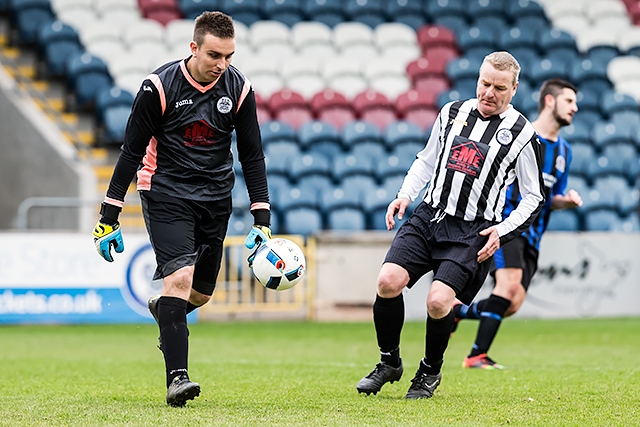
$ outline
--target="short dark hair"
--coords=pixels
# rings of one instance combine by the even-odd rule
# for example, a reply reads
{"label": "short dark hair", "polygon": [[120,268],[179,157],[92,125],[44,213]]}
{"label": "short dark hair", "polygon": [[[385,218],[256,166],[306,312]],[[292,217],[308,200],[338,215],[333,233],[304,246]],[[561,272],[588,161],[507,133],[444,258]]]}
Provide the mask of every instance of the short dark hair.
{"label": "short dark hair", "polygon": [[235,30],[232,19],[230,16],[218,11],[205,11],[196,18],[195,23],[193,39],[198,46],[202,44],[206,35],[209,34],[222,39],[230,39],[235,37]]}
{"label": "short dark hair", "polygon": [[551,94],[555,99],[563,89],[569,89],[577,93],[577,88],[571,83],[565,80],[558,78],[552,78],[544,81],[540,90],[539,97],[539,102],[538,107],[540,112],[544,109],[545,103],[544,99],[547,95]]}

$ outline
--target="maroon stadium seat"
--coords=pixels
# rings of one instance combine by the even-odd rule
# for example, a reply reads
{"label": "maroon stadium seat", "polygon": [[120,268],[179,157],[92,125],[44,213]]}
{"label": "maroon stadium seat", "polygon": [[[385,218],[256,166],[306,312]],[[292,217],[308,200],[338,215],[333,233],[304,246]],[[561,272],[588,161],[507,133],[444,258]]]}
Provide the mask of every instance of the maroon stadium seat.
{"label": "maroon stadium seat", "polygon": [[356,115],[352,106],[344,95],[331,89],[326,89],[313,96],[311,103],[312,110],[318,120],[325,121],[331,124],[340,130],[348,123],[356,119]]}
{"label": "maroon stadium seat", "polygon": [[303,97],[297,92],[285,88],[272,94],[269,101],[269,107],[273,115],[273,118],[287,123],[295,129],[299,129],[301,125],[313,119],[313,114],[310,107]]}
{"label": "maroon stadium seat", "polygon": [[438,112],[436,105],[437,94],[429,91],[420,91],[412,89],[400,95],[396,101],[396,109],[400,117],[405,120],[416,124],[426,131],[434,122]]}
{"label": "maroon stadium seat", "polygon": [[357,95],[354,100],[353,104],[357,115],[361,120],[370,122],[374,124],[383,131],[390,123],[397,120],[396,110],[394,106],[384,94],[369,89]]}

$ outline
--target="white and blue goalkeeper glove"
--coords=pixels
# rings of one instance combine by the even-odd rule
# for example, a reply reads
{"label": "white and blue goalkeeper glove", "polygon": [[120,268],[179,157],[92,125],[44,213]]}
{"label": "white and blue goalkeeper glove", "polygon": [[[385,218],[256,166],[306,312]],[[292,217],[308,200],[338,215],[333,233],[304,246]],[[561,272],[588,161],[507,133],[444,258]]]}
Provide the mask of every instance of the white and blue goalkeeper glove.
{"label": "white and blue goalkeeper glove", "polygon": [[124,250],[124,243],[117,218],[121,208],[103,203],[101,209],[102,218],[96,224],[93,231],[94,243],[100,256],[109,262],[113,262],[113,258],[111,252],[112,247],[116,253],[122,253]]}
{"label": "white and blue goalkeeper glove", "polygon": [[255,259],[255,255],[261,244],[268,240],[272,239],[272,234],[270,228],[266,226],[260,225],[253,225],[245,241],[245,246],[249,249],[255,249],[247,259],[249,267],[251,268],[253,264],[253,260]]}

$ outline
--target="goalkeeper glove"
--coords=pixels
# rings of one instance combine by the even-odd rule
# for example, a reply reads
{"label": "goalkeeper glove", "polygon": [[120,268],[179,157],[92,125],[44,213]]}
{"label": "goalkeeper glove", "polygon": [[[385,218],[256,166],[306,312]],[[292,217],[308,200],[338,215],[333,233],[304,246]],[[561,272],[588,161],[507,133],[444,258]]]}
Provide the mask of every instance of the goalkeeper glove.
{"label": "goalkeeper glove", "polygon": [[113,258],[111,254],[111,247],[113,247],[118,254],[124,252],[124,244],[120,229],[120,226],[117,220],[121,208],[110,204],[102,203],[100,212],[102,216],[95,226],[93,233],[94,239],[94,243],[98,252],[106,261],[113,262]]}
{"label": "goalkeeper glove", "polygon": [[272,238],[271,231],[269,227],[258,225],[254,225],[248,235],[245,241],[245,246],[250,249],[256,248],[247,259],[249,267],[252,268],[254,259],[256,254],[262,243]]}

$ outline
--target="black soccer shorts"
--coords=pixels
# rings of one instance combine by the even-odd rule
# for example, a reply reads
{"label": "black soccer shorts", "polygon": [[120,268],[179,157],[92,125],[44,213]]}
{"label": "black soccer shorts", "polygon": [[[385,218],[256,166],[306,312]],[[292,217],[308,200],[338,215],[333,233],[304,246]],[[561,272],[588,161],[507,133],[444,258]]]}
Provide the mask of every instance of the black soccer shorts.
{"label": "black soccer shorts", "polygon": [[192,289],[206,295],[212,295],[220,268],[223,251],[223,244],[226,234],[232,206],[230,197],[215,201],[196,201],[177,198],[151,191],[141,191],[140,195],[145,223],[156,258],[157,266],[153,279],[163,278],[186,266],[195,265]]}
{"label": "black soccer shorts", "polygon": [[435,280],[441,281],[454,289],[458,298],[467,304],[471,302],[481,287],[491,268],[490,260],[477,264],[477,252],[487,243],[487,237],[479,235],[480,231],[497,223],[483,219],[467,221],[447,215],[422,201],[410,217],[399,229],[386,256],[385,261],[399,265],[408,271],[410,279],[407,287],[411,287],[425,274],[433,270]]}
{"label": "black soccer shorts", "polygon": [[514,268],[522,270],[522,284],[526,292],[537,269],[538,263],[539,252],[536,248],[529,244],[526,238],[522,236],[518,236],[501,247],[494,255],[494,263],[491,274],[494,276],[495,270],[503,268]]}

